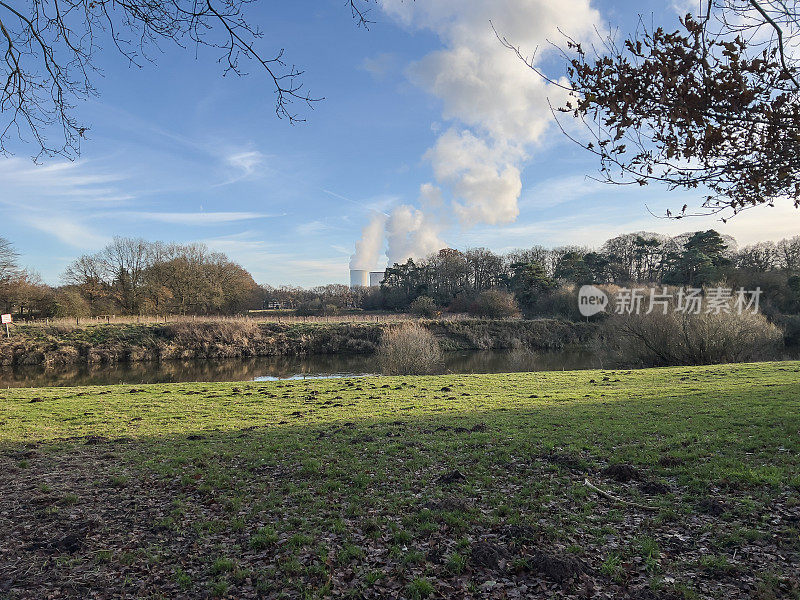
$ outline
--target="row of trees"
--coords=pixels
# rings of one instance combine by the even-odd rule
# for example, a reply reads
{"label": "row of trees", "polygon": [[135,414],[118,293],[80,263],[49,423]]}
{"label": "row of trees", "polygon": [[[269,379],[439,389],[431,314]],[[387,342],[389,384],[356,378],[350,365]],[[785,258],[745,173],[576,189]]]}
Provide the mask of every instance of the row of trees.
{"label": "row of trees", "polygon": [[262,286],[265,302],[265,308],[291,309],[300,315],[312,315],[319,314],[323,315],[334,314],[350,309],[362,307],[364,297],[369,292],[361,288],[354,288],[341,284],[328,284],[307,289],[296,286],[285,285],[278,287],[274,287],[267,285]]}
{"label": "row of trees", "polygon": [[13,312],[21,316],[81,316],[115,314],[230,314],[253,308],[261,308],[265,291],[255,283],[250,273],[221,253],[211,252],[202,244],[181,245],[127,238],[116,238],[100,252],[81,256],[70,264],[63,275],[63,285],[55,289],[43,284],[38,276],[20,267],[17,254],[6,240],[0,238],[0,304],[5,312]]}
{"label": "row of trees", "polygon": [[597,250],[572,245],[549,249],[538,246],[501,255],[483,248],[464,250],[444,249],[426,259],[397,264],[388,269],[381,289],[353,289],[337,283],[309,289],[289,286],[258,286],[246,270],[220,253],[212,252],[201,244],[178,245],[119,237],[99,252],[78,257],[64,272],[62,286],[54,289],[42,283],[37,275],[19,267],[17,256],[10,244],[0,237],[0,305],[4,312],[14,312],[22,316],[79,316],[117,314],[233,314],[251,309],[276,308],[293,310],[300,314],[333,314],[351,309],[408,310],[420,296],[431,300],[415,304],[430,312],[446,306],[454,311],[472,310],[503,301],[503,312],[508,312],[508,298],[497,296],[497,291],[513,295],[513,300],[525,313],[553,310],[541,301],[557,293],[564,284],[661,284],[701,286],[724,282],[750,289],[759,286],[778,311],[786,313],[800,311],[800,236],[738,248],[735,240],[712,230],[671,237],[645,232],[621,235],[607,241]]}
{"label": "row of trees", "polygon": [[125,238],[116,238],[99,253],[81,256],[68,267],[63,277],[65,283],[84,303],[83,310],[92,314],[103,314],[119,312],[126,314],[164,314],[168,313],[189,314],[232,313],[258,306],[260,292],[250,273],[221,253],[211,252],[202,244],[179,245]]}
{"label": "row of trees", "polygon": [[419,297],[429,297],[440,306],[459,310],[469,305],[486,289],[499,289],[513,293],[522,311],[529,311],[547,294],[565,284],[608,284],[627,285],[644,283],[700,286],[732,281],[738,284],[766,287],[783,311],[793,311],[800,300],[800,236],[778,242],[764,242],[739,249],[733,238],[708,230],[672,237],[646,232],[624,234],[606,241],[599,250],[576,246],[567,246],[551,249],[537,246],[500,255],[485,249],[473,249],[462,252],[446,248],[427,259],[397,264],[388,269],[379,296],[369,300],[387,308],[400,309],[408,307]]}
{"label": "row of trees", "polygon": [[14,311],[23,314],[46,312],[52,309],[51,289],[42,283],[38,275],[20,267],[18,261],[18,255],[10,243],[5,238],[0,238],[0,307],[5,314]]}
{"label": "row of trees", "polygon": [[65,284],[85,304],[84,311],[94,314],[122,313],[127,314],[164,314],[168,313],[187,314],[232,313],[257,306],[261,294],[250,273],[221,253],[211,252],[202,244],[181,245],[127,238],[116,238],[99,253],[79,257],[67,269],[63,277]]}
{"label": "row of trees", "polygon": [[339,284],[331,284],[308,289],[286,285],[278,287],[256,284],[250,273],[221,253],[212,252],[202,244],[169,244],[129,238],[116,238],[100,252],[80,256],[69,265],[62,276],[63,285],[53,288],[43,283],[37,275],[20,267],[17,254],[9,242],[0,237],[0,309],[24,317],[72,316],[144,314],[229,314],[264,308],[277,308],[295,311],[299,314],[333,314],[362,306],[366,291]]}

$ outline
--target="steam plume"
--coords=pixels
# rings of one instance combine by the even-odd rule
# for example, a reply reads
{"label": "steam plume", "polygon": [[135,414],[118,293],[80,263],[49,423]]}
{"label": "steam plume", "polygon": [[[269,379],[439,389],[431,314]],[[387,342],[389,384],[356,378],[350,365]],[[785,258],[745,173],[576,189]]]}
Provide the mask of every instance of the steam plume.
{"label": "steam plume", "polygon": [[388,216],[381,213],[374,213],[367,225],[363,228],[361,238],[356,244],[356,249],[350,260],[350,269],[367,270],[372,270],[376,268],[383,245],[384,228]]}
{"label": "steam plume", "polygon": [[385,222],[389,262],[402,262],[410,256],[423,256],[441,247],[440,232],[452,223],[441,222],[441,212],[452,215],[461,227],[512,222],[519,216],[518,201],[522,189],[521,170],[531,148],[540,142],[552,123],[548,97],[558,105],[566,92],[538,77],[498,40],[492,26],[515,44],[527,49],[548,48],[547,39],[559,39],[561,29],[576,38],[591,35],[600,18],[588,0],[458,0],[428,0],[417,2],[401,0],[379,0],[382,11],[410,30],[425,29],[437,34],[444,47],[425,56],[407,69],[411,81],[443,101],[443,119],[452,123],[424,155],[431,165],[436,183],[423,183],[420,208],[404,205],[396,208]]}

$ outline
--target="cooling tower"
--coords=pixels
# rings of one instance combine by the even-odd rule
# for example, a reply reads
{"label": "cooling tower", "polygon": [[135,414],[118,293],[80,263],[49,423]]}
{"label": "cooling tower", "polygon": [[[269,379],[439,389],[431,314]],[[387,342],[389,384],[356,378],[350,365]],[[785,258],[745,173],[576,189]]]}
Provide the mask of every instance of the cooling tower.
{"label": "cooling tower", "polygon": [[385,276],[385,271],[381,271],[377,272],[369,272],[369,283],[370,287],[379,287]]}
{"label": "cooling tower", "polygon": [[350,288],[363,287],[369,287],[369,272],[365,270],[360,270],[350,269]]}

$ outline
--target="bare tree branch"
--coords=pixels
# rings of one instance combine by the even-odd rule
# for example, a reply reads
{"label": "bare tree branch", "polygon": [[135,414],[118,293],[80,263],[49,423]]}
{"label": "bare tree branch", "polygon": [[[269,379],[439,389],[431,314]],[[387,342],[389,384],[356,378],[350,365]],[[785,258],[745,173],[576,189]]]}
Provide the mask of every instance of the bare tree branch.
{"label": "bare tree branch", "polygon": [[781,63],[788,77],[800,88],[800,84],[786,63],[785,49],[783,31],[781,27],[776,22],[765,10],[757,0],[749,0],[750,4],[759,12],[767,23],[775,30],[777,37],[777,46],[779,51]]}
{"label": "bare tree branch", "polygon": [[[245,10],[254,0],[36,0],[20,3],[0,0],[0,154],[11,154],[10,140],[15,137],[36,147],[35,157],[58,155],[73,158],[80,153],[80,144],[89,128],[76,120],[74,110],[77,102],[97,93],[91,81],[96,71],[94,56],[102,49],[101,42],[111,44],[133,67],[154,61],[149,52],[165,43],[185,48],[189,43],[219,51],[224,74],[245,75],[244,62],[252,62],[266,75],[275,95],[275,114],[293,124],[305,120],[293,107],[298,102],[308,107],[324,98],[307,93],[301,80],[303,72],[286,61],[283,48],[269,56],[259,46],[264,33],[246,17]],[[346,0],[357,26],[368,28],[369,0]]]}

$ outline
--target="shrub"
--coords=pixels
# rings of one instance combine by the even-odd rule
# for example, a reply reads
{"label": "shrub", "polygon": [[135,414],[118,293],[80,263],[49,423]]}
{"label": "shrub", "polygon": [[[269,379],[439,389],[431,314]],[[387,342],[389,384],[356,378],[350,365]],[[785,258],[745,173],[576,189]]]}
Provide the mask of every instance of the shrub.
{"label": "shrub", "polygon": [[786,346],[793,347],[800,347],[800,315],[781,315],[775,320],[784,329],[784,339]]}
{"label": "shrub", "polygon": [[605,352],[609,352],[615,362],[629,366],[652,366],[693,365],[766,360],[774,357],[783,344],[782,331],[759,313],[686,314],[672,311],[665,315],[655,312],[648,315],[613,315],[605,321],[600,331],[597,342]]}
{"label": "shrub", "polygon": [[[566,284],[542,294],[530,305],[525,307],[524,314],[526,318],[561,318],[576,321],[582,321],[586,319],[580,314],[578,300],[579,285]],[[620,288],[613,285],[596,285],[606,293],[609,299],[613,299]],[[602,313],[594,320],[602,320]]]}
{"label": "shrub", "polygon": [[425,317],[434,317],[438,311],[438,308],[435,302],[431,297],[425,296],[418,296],[410,305],[409,309],[413,314]]}
{"label": "shrub", "polygon": [[492,289],[481,292],[478,297],[469,308],[470,314],[492,318],[506,318],[519,315],[519,307],[513,294],[499,289]]}
{"label": "shrub", "polygon": [[451,313],[469,313],[471,306],[476,302],[476,294],[471,290],[464,290],[456,294],[447,307],[447,311]]}
{"label": "shrub", "polygon": [[295,314],[298,316],[310,316],[322,314],[324,310],[324,307],[321,300],[317,298],[312,300],[302,302],[296,307]]}
{"label": "shrub", "polygon": [[442,354],[435,336],[426,328],[417,323],[407,322],[398,327],[386,330],[383,335],[378,353],[382,371],[387,374],[407,375],[412,374],[430,374],[441,370],[442,364]]}

